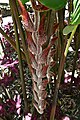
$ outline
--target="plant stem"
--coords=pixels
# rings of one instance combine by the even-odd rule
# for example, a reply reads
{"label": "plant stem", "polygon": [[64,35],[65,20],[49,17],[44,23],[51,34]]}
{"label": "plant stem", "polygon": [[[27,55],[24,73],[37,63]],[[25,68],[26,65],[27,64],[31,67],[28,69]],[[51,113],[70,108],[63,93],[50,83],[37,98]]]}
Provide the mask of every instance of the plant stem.
{"label": "plant stem", "polygon": [[0,26],[0,33],[5,37],[15,50],[17,50],[16,47],[16,43],[4,32],[1,28]]}
{"label": "plant stem", "polygon": [[69,39],[68,40],[65,50],[64,52],[63,50],[61,57],[60,64],[58,72],[58,78],[56,82],[55,90],[53,99],[53,103],[50,117],[50,120],[54,120],[56,108],[58,95],[58,92],[60,84],[62,73],[64,66],[65,61],[68,51],[71,41],[75,33],[78,26],[79,25],[76,25],[73,30]]}
{"label": "plant stem", "polygon": [[75,33],[78,26],[77,24],[74,28],[70,37],[68,40],[68,42],[66,46],[66,48],[64,54],[65,58],[67,56],[68,50],[73,37]]}
{"label": "plant stem", "polygon": [[46,25],[45,23],[46,29],[47,41],[43,46],[43,49],[47,47],[49,43],[51,35],[53,34],[53,28],[55,16],[55,11],[49,10],[47,13],[47,19],[46,17],[47,23]]}
{"label": "plant stem", "polygon": [[27,62],[27,63],[29,67],[30,68],[31,68],[30,65],[30,60],[29,56],[28,47],[26,43],[24,32],[22,26],[22,24],[20,20],[19,15],[18,8],[16,4],[16,0],[10,0],[12,3],[13,13],[18,27],[20,35],[21,38],[24,51]]}
{"label": "plant stem", "polygon": [[78,28],[74,37],[76,41],[75,40],[76,44],[75,47],[76,49],[74,59],[73,66],[72,75],[71,82],[72,84],[72,80],[74,76],[76,64],[76,62],[78,55],[78,51],[80,44],[80,25],[79,28]]}
{"label": "plant stem", "polygon": [[[59,33],[58,44],[57,50],[58,54],[57,52],[58,56],[57,58],[59,59],[59,63],[60,63],[61,55],[64,49],[65,43],[67,41],[63,34],[64,23],[64,19],[65,9],[63,7],[62,9],[58,11],[58,18],[59,26],[59,30],[58,35]],[[61,82],[63,82],[64,78],[64,70],[63,68],[61,79],[62,79]]]}
{"label": "plant stem", "polygon": [[25,112],[29,112],[28,108],[28,104],[26,92],[26,89],[24,77],[23,67],[21,54],[20,47],[20,45],[18,33],[16,22],[13,12],[14,11],[13,8],[13,2],[10,0],[10,2],[9,0],[12,14],[12,16],[14,24],[15,35],[16,41],[17,52],[18,54],[19,64],[20,76],[22,85],[21,83],[22,87],[22,89],[24,101],[25,108]]}
{"label": "plant stem", "polygon": [[63,33],[64,23],[64,14],[65,14],[64,10],[65,12],[64,8],[58,11],[58,16],[59,28],[59,35],[58,46],[59,46],[58,49],[60,50],[58,50],[60,57],[63,50],[64,46],[64,41],[63,43],[64,39]]}

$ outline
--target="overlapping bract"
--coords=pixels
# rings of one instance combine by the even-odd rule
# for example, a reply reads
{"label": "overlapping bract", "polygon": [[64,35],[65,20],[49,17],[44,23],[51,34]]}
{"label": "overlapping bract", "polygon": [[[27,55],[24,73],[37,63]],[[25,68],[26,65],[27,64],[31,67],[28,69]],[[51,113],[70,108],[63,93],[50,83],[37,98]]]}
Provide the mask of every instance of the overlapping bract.
{"label": "overlapping bract", "polygon": [[[50,71],[51,67],[53,67],[55,63],[53,59],[52,58],[52,57],[54,54],[55,53],[53,49],[52,48],[53,45],[55,40],[58,38],[56,37],[52,37],[53,35],[51,36],[50,41],[47,47],[43,49],[43,45],[47,42],[47,35],[44,28],[45,22],[45,15],[42,16],[41,20],[37,29],[35,30],[34,24],[32,25],[33,24],[29,24],[31,22],[29,15],[26,16],[28,17],[25,17],[28,13],[22,5],[20,1],[21,0],[18,0],[22,11],[22,14],[24,26],[26,30],[27,35],[27,39],[29,52],[31,63],[31,69],[33,85],[33,96],[34,98],[33,103],[35,107],[40,114],[43,114],[44,110],[46,107],[46,103],[47,103],[45,99],[46,99],[47,95],[47,90],[46,92],[47,83],[48,85],[50,78],[50,74],[51,76]],[[26,14],[23,13],[23,9],[24,9]],[[27,25],[25,24],[29,25],[29,28],[25,26]],[[55,31],[57,27],[56,28],[54,27],[55,29],[53,32],[55,32]],[[59,26],[57,25],[56,25],[55,26]],[[29,19],[30,21],[28,21]]]}

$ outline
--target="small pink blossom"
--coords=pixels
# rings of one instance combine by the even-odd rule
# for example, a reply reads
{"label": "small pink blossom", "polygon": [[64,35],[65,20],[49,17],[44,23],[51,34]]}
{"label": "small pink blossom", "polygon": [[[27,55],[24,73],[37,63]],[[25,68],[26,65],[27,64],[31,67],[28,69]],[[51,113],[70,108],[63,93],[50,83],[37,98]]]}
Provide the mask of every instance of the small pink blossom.
{"label": "small pink blossom", "polygon": [[67,116],[66,115],[63,119],[62,117],[62,120],[69,120],[71,119]]}
{"label": "small pink blossom", "polygon": [[2,106],[0,106],[0,110],[2,110]]}
{"label": "small pink blossom", "polygon": [[31,120],[32,114],[28,113],[29,114],[25,116],[25,120]]}
{"label": "small pink blossom", "polygon": [[19,94],[17,97],[16,108],[20,108],[21,106],[21,99]]}
{"label": "small pink blossom", "polygon": [[15,95],[14,97],[14,101],[16,101],[16,104],[17,114],[20,115],[21,107],[21,99],[20,95]]}

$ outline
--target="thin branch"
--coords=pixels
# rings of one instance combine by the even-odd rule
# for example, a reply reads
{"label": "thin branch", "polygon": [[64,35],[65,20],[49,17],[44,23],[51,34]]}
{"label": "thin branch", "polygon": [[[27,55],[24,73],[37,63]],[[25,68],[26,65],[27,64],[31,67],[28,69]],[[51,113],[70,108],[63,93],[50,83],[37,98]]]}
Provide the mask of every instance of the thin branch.
{"label": "thin branch", "polygon": [[53,27],[55,20],[54,22],[55,16],[55,11],[49,10],[47,16],[47,24],[45,24],[46,26],[46,30],[47,38],[47,42],[43,45],[43,49],[47,47],[49,43],[51,35],[53,34]]}
{"label": "thin branch", "polygon": [[16,45],[15,41],[14,41],[3,31],[1,27],[0,28],[0,33],[5,37],[15,50],[18,50],[16,49]]}
{"label": "thin branch", "polygon": [[71,82],[72,84],[72,79],[74,76],[76,64],[76,62],[78,55],[78,51],[80,44],[80,25],[79,28],[78,28],[74,37],[74,38],[76,41],[75,40],[76,44],[76,47],[75,45],[76,49],[74,59],[73,66],[72,75]]}
{"label": "thin branch", "polygon": [[13,13],[18,27],[20,35],[22,42],[25,55],[27,62],[27,63],[30,69],[30,60],[29,56],[28,47],[26,44],[26,42],[24,32],[22,26],[22,24],[20,20],[19,15],[18,8],[16,4],[16,0],[10,0],[12,3]]}
{"label": "thin branch", "polygon": [[67,56],[68,50],[73,37],[75,33],[78,26],[77,24],[74,28],[70,37],[68,40],[68,42],[66,46],[66,48],[64,54],[65,58]]}
{"label": "thin branch", "polygon": [[60,64],[58,72],[58,78],[56,82],[55,90],[53,99],[53,103],[50,117],[50,120],[54,120],[56,108],[57,100],[58,96],[58,92],[60,84],[62,73],[64,66],[65,61],[68,51],[71,41],[75,33],[78,26],[79,25],[76,25],[73,30],[69,39],[68,40],[65,50],[62,54],[60,62]]}
{"label": "thin branch", "polygon": [[9,0],[12,14],[12,16],[14,24],[15,35],[16,41],[17,52],[18,54],[19,64],[20,76],[22,85],[21,83],[22,87],[22,89],[24,101],[25,109],[26,112],[29,112],[28,108],[28,104],[26,92],[26,89],[24,77],[23,67],[21,55],[20,46],[19,37],[17,27],[15,18],[13,12],[14,11],[13,8],[13,3],[14,2],[10,1]]}

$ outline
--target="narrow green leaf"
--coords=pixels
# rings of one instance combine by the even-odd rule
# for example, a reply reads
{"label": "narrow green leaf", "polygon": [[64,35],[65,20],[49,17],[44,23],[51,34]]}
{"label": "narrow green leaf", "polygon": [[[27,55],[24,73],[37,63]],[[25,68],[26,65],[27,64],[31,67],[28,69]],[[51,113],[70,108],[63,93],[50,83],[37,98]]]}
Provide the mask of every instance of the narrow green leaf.
{"label": "narrow green leaf", "polygon": [[80,24],[80,12],[79,14],[78,12],[77,17],[75,17],[75,19],[71,21],[72,26],[73,25],[77,25]]}
{"label": "narrow green leaf", "polygon": [[72,14],[71,15],[71,20],[70,24],[75,25],[76,25],[80,24],[80,0],[74,0],[73,3],[74,10]]}

